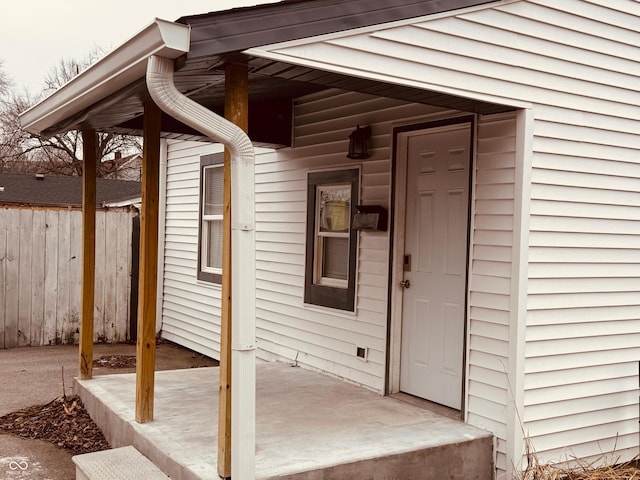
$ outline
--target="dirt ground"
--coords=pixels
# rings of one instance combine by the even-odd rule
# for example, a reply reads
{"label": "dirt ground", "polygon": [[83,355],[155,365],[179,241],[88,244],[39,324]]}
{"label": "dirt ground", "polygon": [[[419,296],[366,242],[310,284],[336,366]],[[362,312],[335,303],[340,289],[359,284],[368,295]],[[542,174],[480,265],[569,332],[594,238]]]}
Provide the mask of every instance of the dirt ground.
{"label": "dirt ground", "polygon": [[[56,480],[75,480],[75,468],[71,458],[74,452],[82,452],[85,447],[89,449],[104,448],[99,442],[100,433],[78,402],[74,407],[73,379],[78,373],[78,346],[54,346],[50,347],[25,347],[0,351],[0,479]],[[99,375],[135,372],[135,344],[100,344],[94,346],[94,362],[93,375]],[[169,342],[159,342],[156,351],[156,370],[168,370],[218,365],[216,361]],[[32,438],[25,438],[5,433],[7,431]],[[49,438],[49,442],[33,438]]]}

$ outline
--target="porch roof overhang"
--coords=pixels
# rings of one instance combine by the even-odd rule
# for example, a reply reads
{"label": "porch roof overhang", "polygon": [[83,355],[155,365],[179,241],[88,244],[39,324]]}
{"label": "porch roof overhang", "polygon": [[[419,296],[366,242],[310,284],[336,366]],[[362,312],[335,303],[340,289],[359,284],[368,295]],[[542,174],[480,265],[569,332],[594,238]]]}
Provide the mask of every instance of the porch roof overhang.
{"label": "porch roof overhang", "polygon": [[[292,99],[327,88],[338,88],[478,113],[492,113],[509,109],[496,104],[410,86],[385,83],[369,78],[360,78],[259,56],[261,46],[449,11],[489,3],[493,0],[380,0],[374,3],[367,0],[285,0],[278,3],[184,17],[175,23],[157,20],[50,96],[23,113],[20,117],[24,130],[47,137],[64,131],[89,129],[120,134],[142,135],[143,103],[149,99],[145,81],[146,58],[155,53],[176,60],[175,84],[180,92],[218,114],[224,112],[224,65],[230,62],[247,62],[249,67],[249,136],[256,145],[275,147],[291,145]],[[163,113],[161,130],[164,138],[191,140],[204,140],[202,134]]]}

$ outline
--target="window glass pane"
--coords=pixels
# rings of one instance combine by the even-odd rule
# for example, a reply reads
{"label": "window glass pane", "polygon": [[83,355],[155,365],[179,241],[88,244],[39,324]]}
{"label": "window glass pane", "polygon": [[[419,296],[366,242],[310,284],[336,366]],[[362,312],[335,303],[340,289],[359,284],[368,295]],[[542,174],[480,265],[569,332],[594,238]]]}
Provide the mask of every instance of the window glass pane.
{"label": "window glass pane", "polygon": [[209,268],[213,268],[222,269],[222,234],[223,236],[222,227],[222,221],[205,221],[206,235],[206,246],[205,244],[206,253],[205,266]]}
{"label": "window glass pane", "polygon": [[350,223],[350,215],[351,185],[323,185],[318,187],[319,226],[319,232],[348,232]]}
{"label": "window glass pane", "polygon": [[204,215],[223,215],[223,193],[224,183],[223,168],[219,166],[204,167]]}
{"label": "window glass pane", "polygon": [[348,276],[349,252],[349,239],[336,237],[322,237],[323,244],[322,253],[322,276],[335,279],[347,280]]}

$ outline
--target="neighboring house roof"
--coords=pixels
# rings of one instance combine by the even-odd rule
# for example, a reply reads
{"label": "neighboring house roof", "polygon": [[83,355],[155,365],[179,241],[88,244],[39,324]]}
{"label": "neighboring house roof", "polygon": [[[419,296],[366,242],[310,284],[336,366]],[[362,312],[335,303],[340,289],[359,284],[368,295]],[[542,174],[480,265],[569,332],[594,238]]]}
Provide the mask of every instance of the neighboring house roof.
{"label": "neighboring house roof", "polygon": [[101,161],[104,172],[109,172],[103,174],[103,178],[119,180],[124,180],[141,181],[141,175],[142,157],[138,154],[133,154],[126,156],[120,156],[118,152],[113,159]]}
{"label": "neighboring house roof", "polygon": [[[56,206],[74,206],[78,207],[82,205],[82,177],[72,176],[57,176],[14,174],[0,174],[0,205]],[[125,202],[130,200],[133,204],[141,195],[141,182],[97,178],[96,188],[96,203],[99,207],[107,203]]]}

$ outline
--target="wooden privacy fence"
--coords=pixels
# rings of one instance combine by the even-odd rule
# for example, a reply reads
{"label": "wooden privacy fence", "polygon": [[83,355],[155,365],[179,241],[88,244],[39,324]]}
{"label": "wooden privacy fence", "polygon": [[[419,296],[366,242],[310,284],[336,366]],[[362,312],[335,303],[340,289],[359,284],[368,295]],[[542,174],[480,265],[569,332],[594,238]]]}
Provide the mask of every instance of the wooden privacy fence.
{"label": "wooden privacy fence", "polygon": [[[81,308],[82,230],[82,213],[80,209],[52,208],[0,207],[0,348],[77,343]],[[132,281],[132,239],[134,219],[138,213],[125,208],[96,211],[96,257],[94,331],[94,342],[115,342],[128,340]]]}

